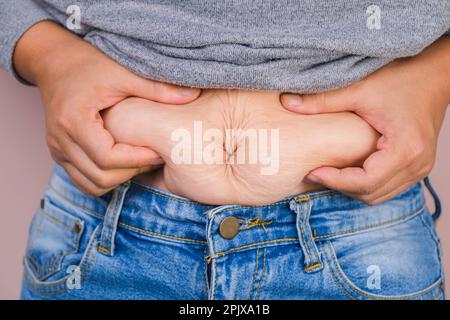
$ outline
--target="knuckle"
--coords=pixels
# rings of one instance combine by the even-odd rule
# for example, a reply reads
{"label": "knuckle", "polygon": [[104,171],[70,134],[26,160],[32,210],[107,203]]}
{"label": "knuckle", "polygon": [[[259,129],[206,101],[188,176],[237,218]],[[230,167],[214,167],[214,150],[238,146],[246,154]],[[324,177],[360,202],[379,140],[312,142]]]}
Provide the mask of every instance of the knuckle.
{"label": "knuckle", "polygon": [[377,199],[372,195],[363,195],[359,197],[359,200],[363,201],[366,204],[370,206],[372,206],[378,204]]}
{"label": "knuckle", "polygon": [[104,173],[97,175],[95,179],[95,184],[101,188],[103,189],[107,189],[114,186],[114,183],[113,178],[111,175]]}
{"label": "knuckle", "polygon": [[101,196],[107,192],[101,188],[91,185],[85,185],[77,184],[77,186],[83,194],[87,195],[88,196],[97,196],[95,197]]}
{"label": "knuckle", "polygon": [[60,111],[55,117],[55,123],[58,128],[61,129],[67,130],[72,128],[73,126],[73,121],[70,120],[70,116],[67,111]]}
{"label": "knuckle", "polygon": [[52,159],[57,163],[60,164],[62,164],[61,158],[59,154],[58,153],[51,150],[50,149],[50,154]]}
{"label": "knuckle", "polygon": [[377,190],[377,184],[373,182],[370,182],[360,187],[360,191],[359,193],[366,198],[370,196],[372,194]]}
{"label": "knuckle", "polygon": [[107,191],[103,189],[96,189],[92,191],[91,194],[93,196],[98,197],[104,195]]}
{"label": "knuckle", "polygon": [[367,205],[372,206],[378,205],[380,202],[379,200],[371,199],[369,200],[367,200],[366,203]]}
{"label": "knuckle", "polygon": [[49,134],[47,134],[46,137],[46,141],[47,145],[51,151],[58,151],[60,150],[59,145],[56,139],[55,139],[53,135]]}
{"label": "knuckle", "polygon": [[95,163],[101,170],[105,170],[114,169],[112,166],[111,160],[109,158],[106,154],[100,151],[98,152],[97,152],[93,155],[93,159]]}

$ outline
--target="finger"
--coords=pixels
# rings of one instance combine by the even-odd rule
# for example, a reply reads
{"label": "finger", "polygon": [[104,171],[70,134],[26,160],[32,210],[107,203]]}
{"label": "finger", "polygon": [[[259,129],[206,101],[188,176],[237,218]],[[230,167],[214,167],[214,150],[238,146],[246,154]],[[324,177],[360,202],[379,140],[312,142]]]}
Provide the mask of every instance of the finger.
{"label": "finger", "polygon": [[329,113],[333,112],[354,111],[356,108],[358,94],[355,86],[349,86],[349,87],[316,94],[303,95],[293,94],[281,94],[280,100],[283,106],[290,111],[305,114]]}
{"label": "finger", "polygon": [[394,175],[398,173],[399,168],[404,167],[401,156],[388,149],[377,151],[367,158],[362,168],[352,167],[341,169],[330,167],[323,167],[313,170],[307,175],[306,180],[324,185],[329,188],[345,193],[349,193],[363,195],[368,195],[374,193],[379,188],[388,182]]}
{"label": "finger", "polygon": [[[116,144],[112,136],[103,126],[103,121],[97,111],[96,116],[91,116],[91,119],[84,121],[78,121],[82,124],[75,127],[69,131],[69,135],[72,140],[78,144],[87,155],[99,168],[104,169],[132,168],[145,167],[154,164],[158,164],[162,163],[160,156],[155,152],[149,148],[143,147],[138,147],[120,143]],[[92,119],[94,117],[97,119]]]}
{"label": "finger", "polygon": [[86,195],[100,196],[105,194],[114,188],[113,187],[109,188],[100,188],[95,184],[87,178],[74,166],[67,162],[61,163],[61,164],[71,179],[78,188],[82,192]]}
{"label": "finger", "polygon": [[402,190],[402,188],[405,188],[422,179],[423,177],[416,174],[417,173],[414,169],[414,165],[400,170],[402,171],[394,176],[387,182],[372,193],[364,195],[358,194],[346,193],[352,197],[357,198],[367,203],[372,204],[376,202],[378,203],[380,199],[386,199],[386,195],[390,195],[394,194],[398,190]]}
{"label": "finger", "polygon": [[158,102],[172,104],[184,104],[195,100],[201,94],[201,90],[197,88],[184,87],[160,82],[143,78],[138,76],[134,76],[130,84],[129,91],[132,95],[142,98]]}
{"label": "finger", "polygon": [[150,170],[151,166],[139,168],[125,168],[105,170],[100,169],[96,165],[84,152],[79,146],[72,142],[65,143],[64,151],[73,166],[76,167],[79,172],[99,188],[106,189],[116,186],[126,181],[139,174]]}
{"label": "finger", "polygon": [[[402,184],[398,185],[394,188],[389,187],[385,190],[390,190],[389,192],[385,192],[376,197],[365,198],[364,196],[360,198],[359,199],[370,205],[377,205],[387,201],[393,198],[401,193],[418,181],[412,181],[408,180],[408,181]],[[354,196],[350,195],[348,196],[352,197]]]}

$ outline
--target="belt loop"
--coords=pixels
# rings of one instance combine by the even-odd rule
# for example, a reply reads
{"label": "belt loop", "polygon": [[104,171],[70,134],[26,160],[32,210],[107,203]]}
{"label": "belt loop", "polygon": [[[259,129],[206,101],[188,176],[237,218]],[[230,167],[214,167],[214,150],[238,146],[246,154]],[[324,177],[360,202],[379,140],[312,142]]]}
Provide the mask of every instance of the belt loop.
{"label": "belt loop", "polygon": [[301,248],[303,252],[304,260],[304,272],[310,273],[318,271],[322,269],[323,265],[320,254],[314,240],[313,234],[309,224],[309,218],[311,209],[310,198],[308,197],[306,198],[296,198],[290,201],[290,209],[296,213],[296,227],[298,232],[298,236]]}
{"label": "belt loop", "polygon": [[99,252],[107,256],[113,256],[115,247],[115,237],[119,220],[119,218],[122,208],[124,199],[127,192],[130,186],[130,182],[126,182],[118,187],[114,190],[105,215],[101,235],[101,241],[98,245],[97,248]]}
{"label": "belt loop", "polygon": [[442,210],[441,202],[439,196],[436,191],[432,185],[428,176],[424,178],[424,183],[426,187],[430,193],[433,199],[435,207],[435,210],[432,216],[433,220],[435,221],[440,217]]}

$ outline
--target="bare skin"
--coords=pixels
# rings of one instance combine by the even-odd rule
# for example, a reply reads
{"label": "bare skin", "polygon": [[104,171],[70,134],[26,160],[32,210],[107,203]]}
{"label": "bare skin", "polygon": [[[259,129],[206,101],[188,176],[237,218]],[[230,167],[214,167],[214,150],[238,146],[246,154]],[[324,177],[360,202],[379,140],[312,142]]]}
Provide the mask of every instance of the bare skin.
{"label": "bare skin", "polygon": [[85,41],[53,22],[43,21],[30,28],[19,40],[14,53],[14,67],[21,77],[38,86],[41,94],[46,117],[47,143],[53,159],[64,168],[78,187],[86,194],[101,195],[138,174],[150,170],[161,163],[160,156],[151,149],[116,143],[111,135],[104,127],[99,112],[131,96],[137,96],[153,101],[158,101],[175,104],[182,104],[193,100],[199,95],[200,90],[179,87],[145,79],[132,73]]}
{"label": "bare skin", "polygon": [[336,168],[331,166],[325,166],[312,171],[308,176],[308,180],[339,191],[372,205],[386,201],[393,197],[428,175],[434,164],[439,133],[450,99],[450,36],[444,36],[415,57],[396,60],[364,79],[345,88],[314,95],[283,95],[281,101],[287,109],[304,115],[348,111],[354,112],[381,133],[376,152],[370,155],[361,167]]}
{"label": "bare skin", "polygon": [[[284,197],[322,188],[317,184],[305,183],[302,179],[313,169],[324,165],[340,167],[360,165],[367,156],[375,150],[378,133],[365,122],[353,113],[347,112],[323,115],[301,116],[284,109],[279,102],[279,92],[236,90],[204,90],[198,99],[184,106],[169,105],[136,98],[127,99],[102,113],[105,126],[118,142],[153,148],[165,162],[164,168],[151,174],[144,174],[137,178],[142,182],[200,202],[217,205],[228,204],[260,205],[274,202]],[[251,164],[248,157],[244,163],[197,163],[175,163],[172,152],[179,141],[172,141],[171,136],[176,129],[184,129],[194,136],[194,121],[201,121],[204,129],[216,129],[225,134],[227,129],[279,129],[279,149],[268,150],[279,153],[279,169],[263,174],[261,169],[268,166],[259,161]],[[250,149],[248,140],[237,137],[233,145],[225,144],[219,140],[209,140],[217,147],[234,156],[244,148]]]}
{"label": "bare skin", "polygon": [[[131,96],[172,104],[182,104],[197,98],[199,92],[143,79],[131,73],[82,40],[52,22],[43,21],[30,28],[21,38],[14,53],[14,62],[16,70],[23,78],[39,86],[46,112],[47,140],[51,154],[55,161],[63,166],[77,186],[86,194],[101,195],[138,174],[153,169],[162,162],[158,154],[151,149],[130,144],[118,143],[104,127],[100,112]],[[373,153],[360,166],[340,167],[327,164],[313,170],[307,177],[307,181],[340,191],[370,204],[375,204],[388,200],[428,174],[433,166],[439,132],[450,97],[450,37],[443,37],[417,56],[395,61],[366,78],[345,88],[316,95],[303,96],[283,95],[281,101],[286,108],[305,115],[309,114],[352,111],[382,134]]]}

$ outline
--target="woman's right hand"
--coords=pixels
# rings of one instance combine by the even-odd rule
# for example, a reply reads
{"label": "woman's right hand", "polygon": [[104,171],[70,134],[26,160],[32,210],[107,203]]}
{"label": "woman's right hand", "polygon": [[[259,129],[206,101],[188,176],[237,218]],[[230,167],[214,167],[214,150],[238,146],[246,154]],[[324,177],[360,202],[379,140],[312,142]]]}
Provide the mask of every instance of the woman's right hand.
{"label": "woman's right hand", "polygon": [[132,73],[80,38],[53,22],[45,21],[32,26],[19,40],[14,53],[14,63],[17,73],[26,80],[37,85],[40,90],[45,110],[47,134],[47,142],[53,159],[65,169],[75,183],[84,193],[98,196],[105,193],[138,174],[149,170],[162,162],[158,154],[150,149],[115,142],[110,133],[104,128],[100,111],[116,104],[129,96],[133,96],[170,104],[183,104],[196,99],[200,93],[199,89],[184,88],[145,79]]}

